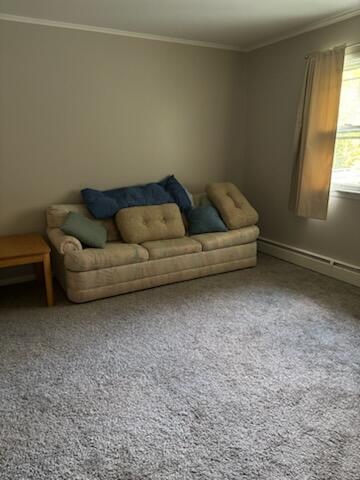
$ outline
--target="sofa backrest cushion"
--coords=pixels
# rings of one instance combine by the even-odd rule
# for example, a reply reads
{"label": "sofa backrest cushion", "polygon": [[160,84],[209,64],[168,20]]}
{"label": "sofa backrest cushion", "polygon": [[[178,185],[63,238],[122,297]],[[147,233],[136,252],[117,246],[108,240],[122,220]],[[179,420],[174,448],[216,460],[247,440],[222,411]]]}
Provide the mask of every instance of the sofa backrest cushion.
{"label": "sofa backrest cushion", "polygon": [[180,210],[176,204],[163,204],[163,205],[139,207],[131,207],[119,210],[115,217],[116,224],[124,241],[130,243],[142,243],[148,241],[177,238],[185,236],[185,229]]}
{"label": "sofa backrest cushion", "polygon": [[58,205],[53,205],[47,208],[46,212],[47,226],[50,228],[58,228],[62,227],[69,212],[74,212],[79,213],[101,224],[106,228],[107,232],[107,241],[117,241],[121,240],[121,238],[118,230],[113,219],[95,220],[94,218],[88,210],[85,204],[56,204]]}
{"label": "sofa backrest cushion", "polygon": [[213,183],[206,186],[206,193],[211,202],[212,202],[219,212],[226,225],[230,229],[235,229],[256,224],[258,220],[258,215],[255,209],[250,204],[244,196],[235,185],[229,182],[222,183]]}
{"label": "sofa backrest cushion", "polygon": [[202,206],[211,205],[211,203],[206,193],[204,192],[200,192],[202,193],[195,193],[192,195],[193,199],[193,207],[198,207]]}

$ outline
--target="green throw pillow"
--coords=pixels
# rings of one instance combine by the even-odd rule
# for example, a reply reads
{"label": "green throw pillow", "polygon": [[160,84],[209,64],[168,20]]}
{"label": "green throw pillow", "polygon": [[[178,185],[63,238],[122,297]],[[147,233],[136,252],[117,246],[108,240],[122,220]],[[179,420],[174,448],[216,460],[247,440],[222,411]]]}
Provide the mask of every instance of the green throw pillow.
{"label": "green throw pillow", "polygon": [[69,212],[64,223],[61,228],[62,231],[67,234],[76,237],[82,243],[87,246],[92,247],[104,248],[107,240],[107,231],[103,225],[90,219],[79,213],[75,212]]}
{"label": "green throw pillow", "polygon": [[189,226],[188,231],[190,235],[213,232],[225,232],[228,230],[217,211],[213,206],[209,205],[197,207],[189,211],[187,215]]}

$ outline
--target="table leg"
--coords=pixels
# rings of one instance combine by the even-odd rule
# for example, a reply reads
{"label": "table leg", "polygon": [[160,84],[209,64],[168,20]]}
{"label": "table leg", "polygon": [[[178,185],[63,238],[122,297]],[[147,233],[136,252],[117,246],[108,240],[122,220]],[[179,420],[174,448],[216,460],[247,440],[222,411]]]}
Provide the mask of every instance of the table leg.
{"label": "table leg", "polygon": [[51,269],[50,254],[48,253],[43,255],[43,265],[45,282],[46,292],[47,302],[48,306],[53,306],[54,302],[53,290],[52,277]]}
{"label": "table leg", "polygon": [[33,266],[35,275],[37,280],[42,283],[43,281],[44,274],[43,273],[43,264],[41,263],[34,263]]}

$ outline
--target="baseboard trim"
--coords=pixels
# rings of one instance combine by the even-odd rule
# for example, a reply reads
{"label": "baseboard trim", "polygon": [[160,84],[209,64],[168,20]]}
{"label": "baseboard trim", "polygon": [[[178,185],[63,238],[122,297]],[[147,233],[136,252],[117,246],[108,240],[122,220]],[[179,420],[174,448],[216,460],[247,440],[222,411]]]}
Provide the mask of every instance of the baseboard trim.
{"label": "baseboard trim", "polygon": [[15,284],[32,281],[34,281],[36,278],[35,274],[26,274],[28,275],[24,275],[11,277],[0,279],[0,286],[3,286]]}
{"label": "baseboard trim", "polygon": [[[274,241],[263,237],[259,237],[258,242],[258,251],[286,261],[337,279],[356,286],[360,287],[360,267],[342,262],[328,257],[319,255],[316,253],[297,248],[290,245]],[[19,276],[0,279],[0,286],[4,286],[9,285],[32,281],[36,279],[35,274],[28,274]]]}
{"label": "baseboard trim", "polygon": [[258,238],[258,250],[261,252],[286,261],[334,278],[356,286],[360,287],[360,267],[342,262],[338,260],[323,256],[316,253],[300,249],[296,247],[278,242],[262,237]]}

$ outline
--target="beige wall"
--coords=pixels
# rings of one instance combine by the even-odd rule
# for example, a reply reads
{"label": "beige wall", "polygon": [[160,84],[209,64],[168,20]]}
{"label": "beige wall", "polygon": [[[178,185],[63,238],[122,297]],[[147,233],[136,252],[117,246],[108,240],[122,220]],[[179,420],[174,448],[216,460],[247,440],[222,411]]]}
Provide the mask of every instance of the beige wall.
{"label": "beige wall", "polygon": [[360,41],[360,17],[320,29],[255,51],[249,54],[247,154],[243,174],[244,190],[260,214],[260,223],[262,236],[338,259],[360,266],[360,199],[331,197],[327,221],[303,219],[295,216],[288,209],[288,202],[293,156],[293,135],[296,112],[304,71],[305,54],[314,50],[328,48],[338,44],[356,42]]}
{"label": "beige wall", "polygon": [[208,181],[230,179],[239,184],[260,213],[262,236],[355,264],[360,264],[360,200],[331,197],[327,222],[297,218],[287,209],[292,162],[292,147],[295,116],[304,68],[304,56],[308,51],[327,48],[340,43],[360,41],[360,16],[351,20],[293,38],[248,54],[72,30],[0,21],[0,234],[42,230],[44,226],[44,209],[51,203],[79,201],[79,189],[88,186],[107,188],[155,180],[169,173],[174,173],[193,190],[201,190]]}
{"label": "beige wall", "polygon": [[44,209],[52,203],[79,201],[79,189],[89,186],[101,189],[157,180],[172,172],[193,190],[201,190],[208,181],[228,179],[232,167],[242,165],[244,141],[246,62],[242,53],[65,29],[0,21],[0,234],[42,230],[44,226]]}

